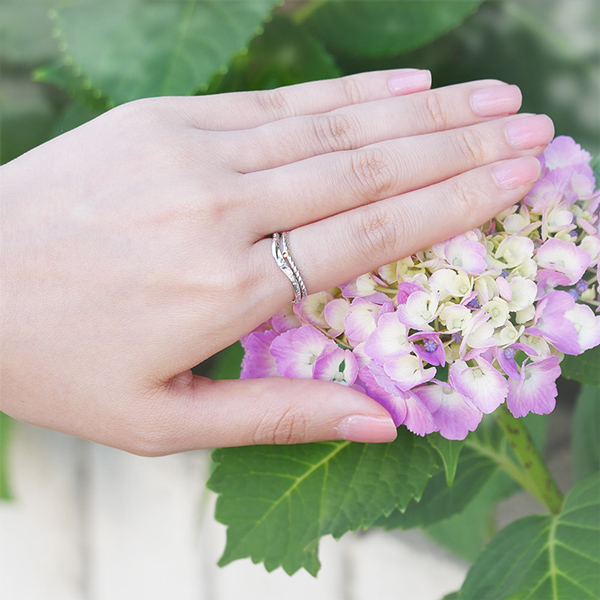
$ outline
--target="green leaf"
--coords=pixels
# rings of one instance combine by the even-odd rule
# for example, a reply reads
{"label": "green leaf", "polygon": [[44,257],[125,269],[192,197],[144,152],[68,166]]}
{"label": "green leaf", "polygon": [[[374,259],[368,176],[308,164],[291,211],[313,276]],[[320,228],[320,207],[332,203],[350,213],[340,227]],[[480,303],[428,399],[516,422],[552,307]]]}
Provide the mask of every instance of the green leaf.
{"label": "green leaf", "polygon": [[441,599],[444,600],[458,600],[458,596],[459,592],[453,592],[451,593],[446,595]]}
{"label": "green leaf", "polygon": [[55,62],[36,69],[33,74],[33,80],[54,85],[67,92],[81,104],[89,108],[93,113],[97,115],[109,109],[109,100],[97,89],[93,88],[91,82],[78,70],[72,65],[68,66],[61,62]]}
{"label": "green leaf", "polygon": [[442,468],[432,476],[420,500],[415,497],[405,510],[395,510],[388,516],[381,517],[376,524],[388,530],[397,528],[406,529],[427,526],[448,518],[463,511],[497,470],[497,465],[493,460],[470,449],[466,448],[463,452],[457,469],[455,481],[452,487],[447,486],[445,472]]}
{"label": "green leaf", "polygon": [[322,45],[306,28],[298,26],[285,18],[276,18],[265,26],[264,32],[253,40],[248,50],[235,58],[226,74],[220,77],[210,86],[209,91],[226,92],[244,90],[269,89],[303,82],[337,77],[342,74],[341,70],[337,67],[333,58]]}
{"label": "green leaf", "polygon": [[580,480],[600,470],[600,389],[583,385],[578,397],[573,418],[572,443],[573,467],[575,478]]}
{"label": "green leaf", "polygon": [[600,154],[599,154],[593,158],[590,164],[590,165],[592,169],[596,180],[597,186],[597,188],[600,184]]}
{"label": "green leaf", "polygon": [[428,441],[438,453],[442,460],[445,470],[447,485],[452,486],[455,476],[459,457],[464,444],[464,440],[449,440],[443,437],[438,432],[427,436]]}
{"label": "green leaf", "polygon": [[459,595],[459,600],[504,600],[508,599],[547,600],[596,600],[600,595],[600,474],[596,474],[576,484],[567,496],[562,511],[557,515],[527,517],[513,522],[494,537],[468,574]]}
{"label": "green leaf", "polygon": [[213,361],[210,371],[210,377],[213,379],[238,379],[241,371],[241,363],[244,355],[244,351],[240,342],[236,343],[223,350],[213,357]]}
{"label": "green leaf", "polygon": [[65,62],[84,74],[91,87],[98,90],[116,104],[143,97],[169,95],[187,95],[206,89],[215,72],[224,72],[234,56],[246,47],[280,0],[229,0],[194,0],[163,2],[153,2],[149,0],[109,0],[101,2],[77,4],[58,9],[55,13],[55,21]]}
{"label": "green leaf", "polygon": [[578,356],[574,356],[566,355],[561,364],[561,373],[564,378],[576,380],[584,384],[600,387],[600,345],[589,350]]}
{"label": "green leaf", "polygon": [[338,0],[331,2],[326,2],[307,19],[306,23],[324,42],[326,46],[348,55],[363,57],[379,57],[394,56],[420,47],[445,34],[460,24],[465,18],[474,13],[483,0],[398,0],[394,2],[377,0]]}
{"label": "green leaf", "polygon": [[[428,484],[419,502],[412,500],[404,513],[398,510],[394,511],[389,517],[379,519],[376,525],[389,529],[397,528],[406,529],[417,527],[428,527],[472,510],[474,501],[480,494],[485,493],[488,514],[498,501],[511,495],[521,488],[500,469],[511,460],[506,453],[506,440],[493,418],[486,418],[476,432],[471,433],[464,442],[465,447],[458,458],[455,482],[450,488],[447,483],[447,477],[443,469],[435,473]],[[543,450],[549,420],[546,416],[530,415],[525,418],[526,424],[530,430],[537,447]],[[482,505],[479,525],[484,526],[488,520],[484,515],[486,508]]]}
{"label": "green leaf", "polygon": [[319,568],[318,543],[320,537],[330,534],[337,539],[346,532],[369,527],[381,516],[389,514],[397,507],[404,509],[411,499],[420,496],[428,480],[437,467],[435,452],[426,441],[403,428],[398,431],[398,438],[392,444],[361,444],[349,442],[328,442],[291,446],[262,446],[216,450],[212,456],[217,465],[207,485],[219,495],[216,510],[216,519],[228,526],[226,547],[219,564],[224,565],[241,558],[250,557],[255,563],[263,561],[268,572],[280,566],[290,575],[302,567],[315,576]]}
{"label": "green leaf", "polygon": [[10,431],[12,423],[12,419],[0,411],[0,499],[5,500],[9,500],[13,498],[10,488],[8,469],[8,459],[10,436]]}

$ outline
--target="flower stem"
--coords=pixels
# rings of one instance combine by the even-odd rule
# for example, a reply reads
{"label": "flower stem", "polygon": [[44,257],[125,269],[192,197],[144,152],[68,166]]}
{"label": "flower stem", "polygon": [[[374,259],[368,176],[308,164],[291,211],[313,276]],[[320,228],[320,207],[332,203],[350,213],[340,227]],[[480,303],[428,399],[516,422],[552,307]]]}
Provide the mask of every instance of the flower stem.
{"label": "flower stem", "polygon": [[523,476],[519,482],[527,491],[544,505],[553,514],[559,514],[563,501],[563,496],[536,447],[522,419],[514,418],[504,403],[494,413],[495,418],[503,431],[510,445],[513,449],[522,467],[520,470]]}

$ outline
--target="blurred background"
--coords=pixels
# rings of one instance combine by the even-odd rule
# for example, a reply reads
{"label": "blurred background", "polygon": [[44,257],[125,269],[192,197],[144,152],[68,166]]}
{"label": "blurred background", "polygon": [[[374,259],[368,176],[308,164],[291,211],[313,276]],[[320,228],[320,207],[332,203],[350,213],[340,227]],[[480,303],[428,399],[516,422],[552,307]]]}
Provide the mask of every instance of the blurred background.
{"label": "blurred background", "polygon": [[[2,0],[0,7],[0,164],[124,102],[145,96],[211,93],[269,88],[375,69],[405,67],[431,68],[435,87],[481,78],[497,78],[520,86],[524,96],[523,110],[551,115],[558,134],[570,135],[596,156],[600,150],[600,3],[596,0],[242,0],[107,0],[103,2],[40,0]],[[12,422],[0,413],[0,496],[15,498],[0,502],[0,599],[5,600],[64,600],[162,598],[224,600],[230,598],[322,598],[326,600],[390,600],[400,597],[398,578],[403,577],[403,598],[434,600],[459,587],[469,564],[496,527],[537,507],[523,496],[512,496],[492,515],[484,499],[465,516],[442,523],[427,533],[385,533],[378,531],[345,536],[340,543],[325,541],[322,573],[317,581],[302,572],[291,579],[280,572],[269,575],[246,560],[218,571],[215,565],[223,545],[224,531],[212,518],[213,498],[203,489],[209,468],[208,453],[200,452],[161,459],[146,459]],[[568,449],[572,401],[578,388],[562,381],[560,409],[551,418],[547,454],[560,482],[568,488],[572,480]],[[199,368],[218,377],[236,376],[240,353],[235,349]]]}

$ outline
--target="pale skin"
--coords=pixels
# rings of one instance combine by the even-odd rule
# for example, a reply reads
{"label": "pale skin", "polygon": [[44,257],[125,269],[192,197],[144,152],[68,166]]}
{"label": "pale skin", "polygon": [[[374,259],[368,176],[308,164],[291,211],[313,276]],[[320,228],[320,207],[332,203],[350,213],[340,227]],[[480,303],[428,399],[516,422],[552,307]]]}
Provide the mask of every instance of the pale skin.
{"label": "pale skin", "polygon": [[215,382],[193,375],[189,369],[245,335],[293,299],[292,286],[272,258],[269,235],[276,231],[290,231],[290,248],[310,293],[326,289],[481,224],[522,198],[540,174],[536,157],[554,137],[549,117],[516,115],[522,100],[518,89],[497,81],[481,81],[430,91],[427,73],[403,70],[371,73],[273,90],[203,97],[149,99],[126,104],[39,147],[0,168],[2,255],[0,409],[16,419],[143,455],[162,455],[199,448],[266,443],[296,443],[333,439],[379,442],[391,441],[397,433],[387,412],[377,402],[346,386],[315,380],[265,379]]}

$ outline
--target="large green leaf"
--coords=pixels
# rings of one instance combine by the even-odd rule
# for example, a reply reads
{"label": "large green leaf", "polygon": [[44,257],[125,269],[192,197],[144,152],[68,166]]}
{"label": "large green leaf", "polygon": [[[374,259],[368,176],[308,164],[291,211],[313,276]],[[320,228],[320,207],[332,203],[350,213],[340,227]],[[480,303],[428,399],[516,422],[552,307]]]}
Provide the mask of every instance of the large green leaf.
{"label": "large green leaf", "polygon": [[226,92],[251,89],[269,89],[303,82],[337,77],[341,75],[341,71],[336,65],[333,58],[323,47],[321,43],[304,27],[299,26],[286,19],[280,17],[274,19],[266,25],[263,33],[252,41],[248,50],[235,58],[226,74],[220,77],[210,86],[209,91]]}
{"label": "large green leaf", "polygon": [[[414,498],[404,512],[396,510],[388,517],[381,517],[376,525],[389,529],[401,528],[428,527],[471,510],[473,501],[486,489],[487,507],[488,513],[498,501],[509,496],[521,488],[501,470],[504,466],[513,464],[507,447],[506,440],[493,418],[486,418],[477,431],[470,434],[464,442],[464,447],[456,463],[456,474],[454,484],[448,485],[448,468],[445,463],[453,459],[446,457],[444,467],[434,474],[427,486],[419,502]],[[543,452],[549,419],[545,416],[528,415],[524,420],[537,447]],[[428,440],[444,448],[441,438],[429,435]],[[458,448],[451,451],[447,447],[443,454],[452,456]],[[486,512],[483,504],[480,512]],[[485,522],[483,515],[479,521]],[[490,480],[495,481],[491,487]]]}
{"label": "large green leaf", "polygon": [[597,600],[600,596],[600,474],[596,474],[577,484],[568,495],[561,513],[554,516],[533,516],[515,521],[493,538],[479,559],[469,572],[459,595],[459,600],[526,600]]}
{"label": "large green leaf", "polygon": [[0,411],[0,499],[11,499],[12,495],[10,489],[10,485],[8,471],[8,458],[11,422],[11,418]]}
{"label": "large green leaf", "polygon": [[404,509],[411,499],[420,496],[428,480],[437,467],[435,452],[426,441],[401,428],[395,442],[388,444],[362,444],[347,442],[328,442],[291,446],[263,446],[215,450],[212,456],[217,465],[207,486],[219,494],[216,510],[216,519],[228,527],[226,548],[219,564],[224,565],[237,559],[249,557],[255,562],[263,562],[269,571],[281,566],[290,575],[302,567],[314,575],[319,570],[318,539],[328,533],[338,538],[348,531],[370,527],[380,516],[389,514],[397,507]]}
{"label": "large green leaf", "polygon": [[585,384],[592,386],[600,387],[600,346],[588,350],[579,356],[572,356],[566,355],[561,365],[561,370],[562,376],[568,379],[573,379]]}
{"label": "large green leaf", "polygon": [[380,518],[376,524],[387,529],[407,529],[426,526],[441,521],[461,512],[465,509],[497,470],[497,465],[493,460],[467,448],[462,453],[458,466],[453,486],[447,486],[445,470],[441,469],[436,472],[427,485],[420,500],[414,498],[404,512],[400,510],[395,510],[388,516]]}
{"label": "large green leaf", "polygon": [[338,0],[325,3],[311,15],[307,22],[310,28],[332,49],[353,56],[381,57],[398,55],[424,45],[453,29],[476,10],[483,0]]}
{"label": "large green leaf", "polygon": [[580,480],[600,470],[600,390],[595,387],[583,385],[578,397],[573,420],[572,441],[573,468],[576,479]]}
{"label": "large green leaf", "polygon": [[143,97],[167,95],[187,95],[205,89],[216,72],[225,71],[232,58],[249,44],[280,0],[172,0],[168,2],[153,2],[149,0],[108,0],[104,2],[78,3],[58,9],[54,16],[66,64],[87,77],[90,86],[98,90],[116,104]]}

